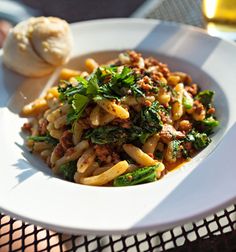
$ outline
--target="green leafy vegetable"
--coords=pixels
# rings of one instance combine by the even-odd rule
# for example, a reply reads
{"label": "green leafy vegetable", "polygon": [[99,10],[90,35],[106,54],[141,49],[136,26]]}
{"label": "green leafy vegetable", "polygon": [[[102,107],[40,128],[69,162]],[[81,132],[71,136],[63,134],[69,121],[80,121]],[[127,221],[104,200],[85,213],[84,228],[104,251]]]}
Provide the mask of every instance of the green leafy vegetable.
{"label": "green leafy vegetable", "polygon": [[89,102],[89,98],[88,97],[77,93],[73,97],[72,104],[72,109],[67,115],[67,123],[70,123],[74,121],[75,120],[79,119],[80,117],[83,113],[86,107]]}
{"label": "green leafy vegetable", "polygon": [[108,99],[115,99],[120,100],[120,98],[127,94],[129,89],[134,96],[142,96],[144,95],[141,90],[137,87],[136,80],[137,76],[134,74],[133,70],[127,67],[123,67],[121,71],[118,67],[101,67],[96,70],[87,80],[79,76],[75,78],[79,83],[75,86],[66,81],[61,81],[61,85],[58,87],[59,95],[60,100],[73,106],[67,117],[67,122],[70,123],[80,118],[84,110],[91,100],[96,100],[105,98]]}
{"label": "green leafy vegetable", "polygon": [[197,150],[201,150],[208,146],[211,141],[211,140],[207,135],[206,133],[200,133],[195,130],[193,130],[187,135],[186,140],[193,143],[194,148]]}
{"label": "green leafy vegetable", "polygon": [[213,118],[213,116],[211,116],[207,118],[202,121],[202,123],[206,126],[213,128],[219,125],[219,121]]}
{"label": "green leafy vegetable", "polygon": [[158,102],[153,102],[152,106],[143,108],[140,113],[133,113],[131,120],[133,123],[130,128],[124,128],[116,126],[105,126],[96,128],[90,131],[86,134],[85,138],[90,139],[94,143],[98,144],[117,143],[132,142],[138,145],[145,143],[148,137],[156,133],[162,129],[162,122],[160,116],[158,112],[159,106]]}
{"label": "green leafy vegetable", "polygon": [[95,73],[98,73],[99,70],[98,70],[93,74],[91,75],[88,81],[87,86],[86,94],[89,96],[93,96],[97,94],[99,87],[98,74]]}
{"label": "green leafy vegetable", "polygon": [[152,133],[145,131],[146,130],[138,126],[134,125],[129,129],[127,131],[128,137],[128,141],[133,142],[137,141],[137,139],[140,143],[144,144],[146,141],[148,137],[152,135]]}
{"label": "green leafy vegetable", "polygon": [[151,182],[156,180],[157,178],[156,172],[159,165],[158,163],[157,165],[153,166],[146,167],[140,168],[134,171],[120,176],[115,179],[113,183],[114,186],[129,186],[134,185]]}
{"label": "green leafy vegetable", "polygon": [[155,153],[155,157],[159,160],[162,160],[163,158],[163,152],[157,150]]}
{"label": "green leafy vegetable", "polygon": [[202,121],[196,121],[194,122],[194,126],[199,132],[203,132],[207,134],[208,135],[212,134],[215,127],[217,127],[219,125],[219,121],[217,120],[212,116],[206,118]]}
{"label": "green leafy vegetable", "polygon": [[204,106],[205,107],[207,108],[205,109],[209,109],[211,107],[214,94],[214,91],[210,90],[205,90],[200,92],[195,96],[195,100],[199,100]]}
{"label": "green leafy vegetable", "polygon": [[99,78],[97,74],[97,82],[99,86],[99,88],[97,91],[97,96],[99,97],[94,97],[95,99],[102,98],[111,99],[115,99],[119,100],[122,97],[127,94],[128,90],[130,90],[133,95],[136,96],[144,96],[144,93],[138,87],[136,83],[137,79],[137,77],[131,69],[125,66],[126,67],[123,67],[121,73],[119,68],[117,67],[103,67],[98,69],[97,71],[100,71],[101,75],[100,73]]}
{"label": "green leafy vegetable", "polygon": [[87,83],[86,85],[85,79],[83,79],[84,81],[79,82],[78,85],[74,86],[73,85],[66,81],[61,81],[61,85],[59,85],[58,89],[59,95],[59,99],[64,102],[68,102],[70,105],[73,99],[73,96],[76,94],[81,94],[86,95]]}
{"label": "green leafy vegetable", "polygon": [[127,138],[127,134],[126,130],[120,127],[114,126],[102,126],[104,127],[99,127],[92,130],[88,132],[85,136],[86,139],[90,139],[92,143],[96,144],[100,144],[119,143],[123,143],[125,142]]}
{"label": "green leafy vegetable", "polygon": [[183,104],[186,109],[191,109],[193,106],[193,99],[186,90],[185,90],[183,98]]}
{"label": "green leafy vegetable", "polygon": [[153,104],[149,107],[143,107],[141,111],[140,122],[140,127],[146,130],[150,133],[155,133],[161,130],[162,128],[163,122],[162,124],[161,118],[159,114],[159,103],[156,101],[152,103]]}
{"label": "green leafy vegetable", "polygon": [[176,158],[178,153],[180,149],[180,147],[181,141],[179,140],[172,140],[171,142],[172,146],[172,150],[173,150],[172,154],[174,158]]}
{"label": "green leafy vegetable", "polygon": [[35,141],[36,142],[46,142],[53,145],[54,146],[58,144],[58,140],[54,138],[49,135],[45,135],[47,136],[29,136],[28,139],[31,140]]}
{"label": "green leafy vegetable", "polygon": [[60,166],[60,171],[62,174],[64,178],[65,179],[69,181],[74,181],[74,175],[77,169],[77,165],[76,167],[77,161],[71,161],[69,162],[64,164]]}
{"label": "green leafy vegetable", "polygon": [[211,141],[209,137],[208,137],[206,133],[198,133],[195,135],[195,139],[194,146],[197,150],[200,150],[206,147]]}

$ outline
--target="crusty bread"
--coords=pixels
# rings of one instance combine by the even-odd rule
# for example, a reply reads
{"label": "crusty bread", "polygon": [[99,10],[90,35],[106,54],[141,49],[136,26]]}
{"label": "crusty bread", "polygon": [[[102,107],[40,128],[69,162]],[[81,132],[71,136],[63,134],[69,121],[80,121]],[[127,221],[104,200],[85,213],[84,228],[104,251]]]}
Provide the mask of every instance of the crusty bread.
{"label": "crusty bread", "polygon": [[3,47],[3,61],[6,66],[12,70],[29,77],[38,77],[46,75],[52,72],[57,67],[67,62],[69,58],[72,47],[72,37],[69,26],[67,22],[58,18],[50,17],[39,17],[37,18],[31,18],[16,25],[9,33]]}

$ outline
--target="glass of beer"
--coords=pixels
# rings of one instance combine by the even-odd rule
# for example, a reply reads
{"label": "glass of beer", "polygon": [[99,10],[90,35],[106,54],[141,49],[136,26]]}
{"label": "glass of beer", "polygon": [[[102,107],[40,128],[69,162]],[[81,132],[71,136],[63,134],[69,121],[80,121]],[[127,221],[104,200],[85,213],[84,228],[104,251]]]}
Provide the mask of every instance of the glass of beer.
{"label": "glass of beer", "polygon": [[203,0],[202,3],[203,14],[206,20],[206,26],[207,30],[210,35],[216,36],[231,40],[236,40],[236,0]]}

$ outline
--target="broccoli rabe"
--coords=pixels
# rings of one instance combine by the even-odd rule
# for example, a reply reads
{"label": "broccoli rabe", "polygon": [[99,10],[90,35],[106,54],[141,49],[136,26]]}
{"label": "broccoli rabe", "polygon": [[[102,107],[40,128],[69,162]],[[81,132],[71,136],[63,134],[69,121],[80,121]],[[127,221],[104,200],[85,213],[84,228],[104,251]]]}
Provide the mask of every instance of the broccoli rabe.
{"label": "broccoli rabe", "polygon": [[207,135],[206,133],[200,133],[195,130],[193,130],[187,135],[186,139],[188,142],[192,142],[195,149],[197,150],[201,150],[208,146],[211,141],[211,140]]}
{"label": "broccoli rabe", "polygon": [[199,100],[204,106],[205,107],[207,108],[205,109],[209,109],[211,107],[213,99],[214,93],[214,91],[210,90],[205,90],[200,92],[195,96],[195,100]]}
{"label": "broccoli rabe", "polygon": [[147,167],[140,168],[134,171],[120,176],[115,179],[113,183],[114,186],[127,186],[141,184],[151,182],[156,180],[157,178],[157,170],[159,166],[159,164],[156,165]]}
{"label": "broccoli rabe", "polygon": [[125,142],[127,138],[127,134],[126,129],[116,126],[102,126],[104,127],[99,127],[87,132],[85,136],[86,139],[90,139],[92,143],[96,144],[100,144],[119,143],[123,143]]}
{"label": "broccoli rabe", "polygon": [[53,145],[54,146],[56,146],[59,141],[58,140],[54,138],[49,135],[45,135],[47,136],[30,136],[29,135],[28,140],[33,140],[35,142],[46,142]]}
{"label": "broccoli rabe", "polygon": [[77,169],[76,163],[78,162],[76,161],[71,161],[67,163],[60,166],[60,171],[62,174],[63,178],[69,181],[74,181],[74,175]]}

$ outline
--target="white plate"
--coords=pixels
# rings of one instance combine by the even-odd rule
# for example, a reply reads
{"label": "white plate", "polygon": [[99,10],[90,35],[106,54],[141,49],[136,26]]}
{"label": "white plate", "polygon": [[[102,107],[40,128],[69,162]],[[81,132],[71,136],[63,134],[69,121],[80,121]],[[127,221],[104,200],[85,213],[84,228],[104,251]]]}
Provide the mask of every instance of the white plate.
{"label": "white plate", "polygon": [[232,44],[210,36],[195,28],[150,20],[134,19],[112,19],[79,23],[71,25],[75,39],[75,47],[70,65],[80,67],[85,54],[90,54],[101,62],[105,62],[116,55],[118,50],[133,49],[144,52],[145,54],[159,57],[162,61],[167,62],[172,70],[178,70],[190,73],[195,81],[203,88],[210,88],[216,91],[215,102],[221,124],[213,138],[213,142],[203,151],[189,163],[177,171],[170,173],[160,181],[143,185],[122,188],[92,187],[70,183],[54,177],[44,163],[29,153],[23,145],[23,140],[20,129],[25,119],[19,117],[18,113],[24,104],[37,97],[42,91],[48,78],[36,79],[26,79],[8,70],[0,64],[0,153],[1,157],[0,176],[0,207],[2,211],[16,217],[48,228],[67,233],[81,234],[130,233],[154,229],[158,231],[198,219],[226,206],[235,200],[236,190],[236,168],[232,165],[227,166],[229,157],[221,149],[215,165],[199,165],[200,161],[211,153],[215,153],[215,148],[236,118],[236,103],[234,102],[236,90],[236,47]]}

